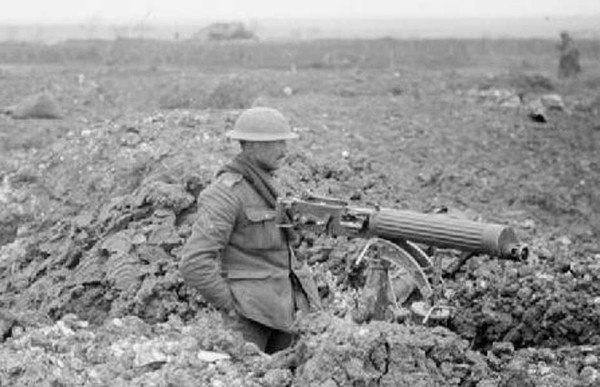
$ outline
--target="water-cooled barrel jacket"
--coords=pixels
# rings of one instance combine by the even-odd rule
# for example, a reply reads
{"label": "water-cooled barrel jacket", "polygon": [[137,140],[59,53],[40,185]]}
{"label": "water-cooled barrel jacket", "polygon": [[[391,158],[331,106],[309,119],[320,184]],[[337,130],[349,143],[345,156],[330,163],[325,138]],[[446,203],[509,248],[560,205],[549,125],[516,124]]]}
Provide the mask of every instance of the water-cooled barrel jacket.
{"label": "water-cooled barrel jacket", "polygon": [[205,299],[220,309],[234,309],[243,316],[275,329],[288,330],[295,319],[293,288],[290,275],[295,274],[307,296],[312,309],[318,309],[320,305],[317,289],[307,262],[301,262],[292,254],[284,234],[276,224],[276,213],[245,179],[240,174],[227,172],[219,175],[215,181],[200,193],[198,200],[198,211],[191,235],[183,249],[180,270],[186,284],[197,289]]}

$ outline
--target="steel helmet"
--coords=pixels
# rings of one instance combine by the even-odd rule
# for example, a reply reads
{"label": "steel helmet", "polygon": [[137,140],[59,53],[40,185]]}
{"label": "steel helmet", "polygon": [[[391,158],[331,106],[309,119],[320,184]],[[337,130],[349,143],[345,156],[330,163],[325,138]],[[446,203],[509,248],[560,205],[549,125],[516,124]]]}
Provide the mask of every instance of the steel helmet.
{"label": "steel helmet", "polygon": [[264,107],[255,107],[246,110],[239,116],[232,130],[226,133],[227,137],[237,140],[254,141],[262,141],[260,142],[296,139],[300,136],[293,132],[286,118],[276,109]]}

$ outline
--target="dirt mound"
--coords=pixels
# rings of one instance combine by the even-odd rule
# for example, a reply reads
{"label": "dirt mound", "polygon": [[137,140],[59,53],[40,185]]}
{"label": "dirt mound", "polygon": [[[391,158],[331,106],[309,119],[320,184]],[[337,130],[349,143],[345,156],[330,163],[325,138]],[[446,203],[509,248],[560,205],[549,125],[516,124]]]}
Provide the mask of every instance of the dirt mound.
{"label": "dirt mound", "polygon": [[475,384],[490,378],[493,374],[482,355],[471,351],[467,342],[444,328],[433,329],[419,326],[402,326],[380,322],[374,322],[361,326],[347,320],[333,319],[327,315],[320,318],[313,318],[303,329],[305,335],[302,343],[297,346],[298,363],[295,374],[295,381],[301,386],[328,386],[351,385],[378,386],[433,386],[437,385],[456,386]]}
{"label": "dirt mound", "polygon": [[[263,379],[253,373],[265,360],[254,347],[246,346],[239,337],[224,329],[217,316],[201,313],[194,322],[184,325],[181,320],[173,318],[163,324],[151,325],[135,317],[128,316],[108,320],[99,327],[94,327],[72,315],[67,315],[52,325],[16,325],[14,338],[0,349],[0,365],[5,372],[0,373],[0,384],[5,385],[39,385],[43,384],[89,386],[105,385],[126,386],[165,385],[190,386],[204,385],[237,386],[264,386]],[[236,367],[231,366],[232,362],[236,362]],[[55,368],[58,363],[61,369]]]}
{"label": "dirt mound", "polygon": [[303,337],[294,347],[271,356],[259,353],[255,346],[244,343],[237,334],[225,329],[218,315],[200,310],[195,319],[185,323],[175,316],[162,323],[150,324],[132,315],[108,319],[98,327],[69,314],[53,323],[23,315],[12,317],[13,336],[0,347],[0,384],[5,385],[35,385],[42,384],[90,386],[109,384],[119,386],[173,385],[184,386],[263,386],[274,387],[288,385],[317,386],[361,385],[368,386],[546,386],[592,386],[600,379],[597,369],[600,346],[566,347],[556,352],[545,349],[514,350],[510,344],[497,344],[485,355],[472,351],[467,342],[446,329],[391,325],[379,322],[361,326],[323,314],[305,319],[297,326]]}
{"label": "dirt mound", "polygon": [[51,94],[47,92],[44,92],[32,95],[25,98],[15,105],[7,108],[7,112],[12,118],[19,119],[56,119],[62,117],[62,113],[56,98]]}
{"label": "dirt mound", "polygon": [[5,209],[0,209],[0,246],[7,244],[15,240],[17,236],[18,232],[18,219],[15,214],[10,212]]}
{"label": "dirt mound", "polygon": [[125,314],[136,314],[150,321],[163,321],[172,313],[190,317],[200,305],[183,287],[177,271],[177,261],[171,253],[174,248],[180,246],[189,232],[191,221],[189,213],[195,203],[195,198],[189,188],[197,189],[199,182],[187,182],[186,186],[171,184],[160,181],[153,181],[143,185],[131,195],[116,199],[101,208],[96,216],[84,214],[57,225],[48,232],[34,238],[21,253],[9,256],[2,260],[2,299],[5,306],[19,310],[36,310],[55,319],[69,313],[74,313],[88,321],[96,323],[104,321],[108,316],[119,316]]}
{"label": "dirt mound", "polygon": [[[451,285],[456,291],[458,313],[451,323],[453,330],[472,341],[475,349],[487,351],[494,342],[512,342],[516,348],[533,347],[559,347],[567,345],[600,345],[600,309],[599,286],[600,264],[593,254],[594,244],[588,240],[571,260],[552,255],[525,265],[514,263],[501,263],[485,259],[474,259],[466,270],[456,277],[456,282]],[[558,242],[554,248],[566,250],[570,248]]]}
{"label": "dirt mound", "polygon": [[[2,224],[11,230],[0,253],[0,282],[2,305],[11,310],[32,310],[55,319],[69,313],[75,313],[92,322],[101,322],[111,315],[137,314],[151,321],[164,321],[171,312],[189,318],[202,302],[181,285],[174,250],[185,241],[194,212],[196,196],[211,178],[220,161],[215,159],[216,150],[199,154],[198,149],[221,148],[224,140],[216,137],[213,127],[222,127],[222,113],[209,118],[179,112],[169,116],[143,117],[111,126],[104,126],[72,132],[61,138],[39,153],[24,155],[37,159],[37,168],[20,168],[6,174],[5,201],[2,208],[16,221]],[[191,139],[184,147],[180,142],[181,135]],[[15,233],[21,237],[11,243]]]}

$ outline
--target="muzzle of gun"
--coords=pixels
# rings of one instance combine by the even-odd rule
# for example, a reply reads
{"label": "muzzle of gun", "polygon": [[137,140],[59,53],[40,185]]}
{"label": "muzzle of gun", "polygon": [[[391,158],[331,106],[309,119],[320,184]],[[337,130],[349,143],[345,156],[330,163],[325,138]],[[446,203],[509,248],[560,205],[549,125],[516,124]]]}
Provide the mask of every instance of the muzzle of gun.
{"label": "muzzle of gun", "polygon": [[507,226],[472,221],[454,218],[444,214],[425,214],[409,211],[387,209],[383,208],[373,213],[369,220],[369,230],[375,235],[388,240],[402,239],[442,248],[451,248],[471,252],[488,254],[502,259],[524,261],[528,256],[528,247],[519,242],[513,229]]}

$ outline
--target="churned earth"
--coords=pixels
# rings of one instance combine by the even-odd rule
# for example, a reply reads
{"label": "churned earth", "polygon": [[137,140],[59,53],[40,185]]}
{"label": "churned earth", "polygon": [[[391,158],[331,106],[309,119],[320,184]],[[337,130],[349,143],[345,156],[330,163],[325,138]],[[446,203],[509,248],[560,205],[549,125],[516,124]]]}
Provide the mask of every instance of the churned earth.
{"label": "churned earth", "polygon": [[[0,115],[0,385],[115,386],[591,386],[600,385],[600,186],[600,107],[595,78],[560,82],[546,72],[470,68],[432,69],[413,67],[386,69],[337,68],[241,69],[234,74],[183,67],[5,65],[0,73],[0,105],[8,106],[44,86],[61,106],[64,118],[53,120],[19,120]],[[180,249],[191,232],[198,194],[213,178],[215,171],[237,152],[237,145],[223,137],[243,108],[255,105],[274,106],[287,115],[301,139],[289,144],[290,153],[277,178],[289,196],[307,192],[344,199],[357,206],[379,206],[427,212],[442,206],[466,219],[511,225],[531,252],[528,262],[503,261],[479,255],[456,267],[461,252],[441,249],[433,252],[443,260],[445,294],[456,312],[444,326],[423,326],[412,321],[355,323],[351,316],[357,292],[351,265],[366,241],[306,234],[299,252],[312,265],[326,309],[321,313],[298,321],[299,342],[291,349],[268,357],[223,328],[220,316],[194,291],[184,286],[177,269]]]}

